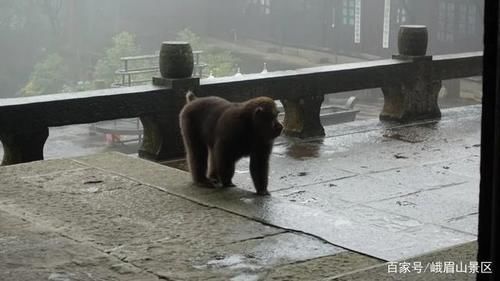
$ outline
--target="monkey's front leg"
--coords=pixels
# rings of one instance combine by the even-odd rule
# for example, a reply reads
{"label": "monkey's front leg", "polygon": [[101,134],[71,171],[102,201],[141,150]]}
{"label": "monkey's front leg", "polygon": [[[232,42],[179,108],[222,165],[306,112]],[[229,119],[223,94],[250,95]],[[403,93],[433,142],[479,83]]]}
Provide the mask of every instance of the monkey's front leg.
{"label": "monkey's front leg", "polygon": [[258,195],[271,195],[267,189],[268,184],[269,162],[270,155],[272,147],[266,147],[255,151],[251,154],[250,159],[250,171],[253,182]]}
{"label": "monkey's front leg", "polygon": [[232,179],[234,175],[235,171],[235,163],[232,161],[227,161],[222,160],[221,163],[219,163],[217,167],[218,170],[219,180],[222,185],[222,187],[235,187],[235,184],[233,184]]}

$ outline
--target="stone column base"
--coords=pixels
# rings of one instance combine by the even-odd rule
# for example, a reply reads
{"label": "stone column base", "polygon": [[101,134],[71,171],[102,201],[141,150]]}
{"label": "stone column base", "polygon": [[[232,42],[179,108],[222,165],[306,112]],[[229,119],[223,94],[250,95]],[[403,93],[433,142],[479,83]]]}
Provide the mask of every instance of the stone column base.
{"label": "stone column base", "polygon": [[29,162],[42,160],[44,159],[43,150],[45,143],[49,135],[49,128],[43,128],[37,131],[10,133],[4,133],[0,135],[0,139],[3,145],[4,150],[4,154],[2,162],[2,165],[10,165]]}
{"label": "stone column base", "polygon": [[324,95],[316,95],[318,96],[303,97],[295,99],[291,99],[281,100],[285,110],[284,131],[285,135],[302,138],[324,136],[325,132],[320,120],[320,112],[321,106],[324,100]]}

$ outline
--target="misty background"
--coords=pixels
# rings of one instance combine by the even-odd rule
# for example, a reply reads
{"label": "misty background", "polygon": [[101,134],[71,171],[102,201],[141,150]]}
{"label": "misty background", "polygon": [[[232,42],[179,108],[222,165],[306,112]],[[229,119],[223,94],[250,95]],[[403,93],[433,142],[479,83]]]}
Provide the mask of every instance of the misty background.
{"label": "misty background", "polygon": [[[185,40],[191,42],[195,50],[202,50],[202,78],[264,71],[295,68],[389,57],[397,51],[396,41],[398,26],[402,24],[426,24],[430,31],[429,53],[435,54],[482,50],[482,0],[364,0],[212,0],[109,0],[105,1],[91,0],[0,0],[0,97],[15,97],[130,85],[116,71],[124,68],[122,57],[155,54],[164,40]],[[134,69],[154,68],[157,62],[154,58],[131,61],[127,67]],[[155,71],[145,71],[133,77],[134,81],[149,81]]]}
{"label": "misty background", "polygon": [[[428,54],[448,54],[482,50],[484,4],[482,0],[140,0],[0,0],[0,99],[138,85],[151,83],[152,77],[158,74],[158,51],[163,41],[174,40],[189,41],[196,53],[195,75],[205,79],[217,77],[390,58],[397,53],[398,26],[406,24],[422,24],[427,26],[429,33]],[[142,125],[138,118],[50,128],[50,135],[44,148],[45,159],[76,156],[111,150],[132,154],[137,153],[142,141]],[[353,120],[377,119],[384,101],[381,89],[367,89],[358,91],[326,95],[322,110],[327,115],[332,111],[349,111]],[[444,81],[439,102],[441,108],[481,103],[482,77],[470,77],[465,79]]]}

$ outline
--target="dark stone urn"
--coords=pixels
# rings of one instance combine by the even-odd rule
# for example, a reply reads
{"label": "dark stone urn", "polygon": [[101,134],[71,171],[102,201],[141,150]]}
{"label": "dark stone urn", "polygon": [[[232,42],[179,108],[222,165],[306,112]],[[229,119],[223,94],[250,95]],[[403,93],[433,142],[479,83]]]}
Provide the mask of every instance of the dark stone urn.
{"label": "dark stone urn", "polygon": [[400,55],[409,56],[424,56],[426,55],[428,40],[428,34],[427,27],[423,25],[402,25],[399,30],[398,39],[398,50]]}
{"label": "dark stone urn", "polygon": [[185,42],[172,41],[162,42],[160,53],[159,64],[161,76],[165,78],[175,79],[188,78],[192,76],[194,66],[193,61],[193,56],[192,49],[189,43]]}

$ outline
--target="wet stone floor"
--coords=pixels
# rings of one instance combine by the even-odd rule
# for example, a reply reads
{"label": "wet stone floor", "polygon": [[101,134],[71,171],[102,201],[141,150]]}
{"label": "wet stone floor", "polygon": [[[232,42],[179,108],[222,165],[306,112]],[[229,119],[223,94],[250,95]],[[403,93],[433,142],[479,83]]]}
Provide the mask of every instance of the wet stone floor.
{"label": "wet stone floor", "polygon": [[[444,110],[440,122],[422,122],[410,125],[383,124],[374,119],[326,127],[327,137],[313,140],[278,139],[271,160],[270,187],[271,197],[259,197],[254,195],[246,158],[238,163],[235,179],[238,188],[208,190],[191,186],[189,173],[119,153],[109,153],[11,166],[0,168],[0,280],[235,280],[422,280],[420,275],[387,274],[387,261],[408,261],[434,262],[449,260],[468,262],[475,258],[475,244],[477,228],[481,107],[476,106]],[[424,280],[474,280],[473,274],[433,275]]]}

